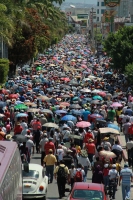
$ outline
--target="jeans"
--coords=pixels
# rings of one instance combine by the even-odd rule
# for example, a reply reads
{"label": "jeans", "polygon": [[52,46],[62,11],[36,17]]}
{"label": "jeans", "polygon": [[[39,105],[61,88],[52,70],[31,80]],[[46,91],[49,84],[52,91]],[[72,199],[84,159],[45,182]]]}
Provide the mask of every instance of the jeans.
{"label": "jeans", "polygon": [[84,166],[84,170],[85,174],[83,178],[84,180],[82,181],[86,182],[87,175],[88,167],[86,166]]}
{"label": "jeans", "polygon": [[[54,165],[46,165],[46,176],[48,176],[48,178],[52,184],[53,179]],[[49,176],[50,174],[50,178]]]}
{"label": "jeans", "polygon": [[125,139],[126,143],[127,143],[129,139],[129,135],[127,134],[125,134]]}
{"label": "jeans", "polygon": [[131,199],[130,198],[130,184],[125,185],[127,184],[122,184],[122,194],[123,200],[125,200],[125,198]]}
{"label": "jeans", "polygon": [[92,154],[88,153],[88,157],[91,164],[93,162],[93,158],[94,154]]}
{"label": "jeans", "polygon": [[105,187],[109,186],[109,176],[108,175],[103,177],[104,181],[104,183]]}

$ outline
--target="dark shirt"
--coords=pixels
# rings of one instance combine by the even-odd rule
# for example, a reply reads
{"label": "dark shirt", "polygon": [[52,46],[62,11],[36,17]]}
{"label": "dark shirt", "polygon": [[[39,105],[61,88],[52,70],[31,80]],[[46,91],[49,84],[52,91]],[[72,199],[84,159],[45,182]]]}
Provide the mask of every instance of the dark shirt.
{"label": "dark shirt", "polygon": [[63,159],[65,166],[67,166],[69,170],[71,167],[72,162],[73,164],[73,157],[70,155],[65,155],[63,158]]}

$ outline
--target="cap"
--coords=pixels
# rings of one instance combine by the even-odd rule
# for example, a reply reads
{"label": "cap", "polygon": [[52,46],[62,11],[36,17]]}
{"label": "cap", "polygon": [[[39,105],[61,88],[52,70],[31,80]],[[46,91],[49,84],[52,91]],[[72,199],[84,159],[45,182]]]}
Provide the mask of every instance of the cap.
{"label": "cap", "polygon": [[113,163],[112,168],[116,168],[116,164],[114,164]]}
{"label": "cap", "polygon": [[41,117],[44,117],[44,114],[41,114]]}
{"label": "cap", "polygon": [[124,167],[128,167],[129,166],[127,162],[125,164],[124,162]]}
{"label": "cap", "polygon": [[104,168],[108,168],[108,166],[110,165],[106,164],[105,163]]}
{"label": "cap", "polygon": [[50,137],[49,136],[49,140],[52,141],[54,139]]}

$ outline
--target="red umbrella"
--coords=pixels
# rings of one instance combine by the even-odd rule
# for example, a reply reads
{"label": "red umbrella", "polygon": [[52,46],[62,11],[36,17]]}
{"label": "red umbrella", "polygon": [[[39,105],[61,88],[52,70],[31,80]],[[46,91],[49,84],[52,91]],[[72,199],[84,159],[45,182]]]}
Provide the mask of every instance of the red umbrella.
{"label": "red umbrella", "polygon": [[70,79],[65,77],[60,79],[67,82],[71,81],[70,80]]}
{"label": "red umbrella", "polygon": [[77,123],[76,126],[79,127],[83,128],[91,126],[91,123],[89,122],[83,121],[81,121]]}
{"label": "red umbrella", "polygon": [[8,91],[4,89],[0,89],[0,94],[4,94],[7,95],[8,93]]}
{"label": "red umbrella", "polygon": [[10,94],[9,97],[11,99],[17,99],[19,97],[18,94]]}

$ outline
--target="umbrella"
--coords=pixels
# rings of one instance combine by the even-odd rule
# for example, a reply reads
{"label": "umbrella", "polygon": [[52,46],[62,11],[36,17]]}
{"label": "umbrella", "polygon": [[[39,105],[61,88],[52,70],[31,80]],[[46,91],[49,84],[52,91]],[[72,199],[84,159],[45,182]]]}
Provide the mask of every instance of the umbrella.
{"label": "umbrella", "polygon": [[119,107],[123,107],[121,106],[123,105],[117,102],[115,102],[110,106],[113,107],[117,107],[115,108]]}
{"label": "umbrella", "polygon": [[14,107],[16,109],[24,110],[29,108],[24,104],[19,104]]}
{"label": "umbrella", "polygon": [[17,142],[22,143],[27,141],[27,137],[24,136],[20,134],[16,135],[15,134],[12,138]]}
{"label": "umbrella", "polygon": [[75,81],[72,80],[68,83],[71,85],[79,85],[79,83]]}
{"label": "umbrella", "polygon": [[37,99],[40,99],[46,101],[50,100],[51,99],[46,96],[38,96]]}
{"label": "umbrella", "polygon": [[87,93],[91,93],[91,90],[87,88],[83,88],[85,89],[82,89],[79,91]]}
{"label": "umbrella", "polygon": [[105,134],[112,133],[110,134],[120,135],[119,131],[115,129],[106,127],[104,128],[99,128],[100,134]]}
{"label": "umbrella", "polygon": [[35,108],[31,108],[26,111],[28,112],[32,112],[30,113],[38,112],[41,110],[36,108]]}
{"label": "umbrella", "polygon": [[94,93],[98,93],[102,91],[95,89],[91,92]]}
{"label": "umbrella", "polygon": [[112,75],[113,73],[109,71],[104,74],[106,75]]}
{"label": "umbrella", "polygon": [[36,69],[37,71],[42,70],[42,67],[37,67]]}
{"label": "umbrella", "polygon": [[10,94],[9,97],[11,99],[17,99],[19,97],[18,94]]}
{"label": "umbrella", "polygon": [[104,151],[100,151],[99,154],[99,155],[104,157],[107,158],[113,158],[117,157],[113,152],[102,150]]}
{"label": "umbrella", "polygon": [[2,107],[6,106],[6,102],[0,101],[0,107]]}
{"label": "umbrella", "polygon": [[70,103],[66,102],[62,102],[61,101],[60,106],[70,106]]}
{"label": "umbrella", "polygon": [[106,93],[101,91],[102,92],[97,93],[101,96],[104,97],[106,96]]}
{"label": "umbrella", "polygon": [[60,79],[67,82],[71,81],[70,80],[69,78],[64,78],[66,77]]}
{"label": "umbrella", "polygon": [[60,119],[63,121],[75,121],[76,119],[77,118],[72,115],[66,115]]}
{"label": "umbrella", "polygon": [[58,130],[59,126],[57,124],[50,122],[43,124],[44,127],[55,128],[57,128]]}
{"label": "umbrella", "polygon": [[94,114],[96,113],[92,114],[91,113],[90,117],[95,119],[98,118],[102,118],[104,117],[98,114]]}
{"label": "umbrella", "polygon": [[103,98],[102,97],[97,95],[97,96],[92,97],[93,100],[103,100]]}
{"label": "umbrella", "polygon": [[64,94],[66,95],[62,95],[61,98],[70,98],[70,95]]}
{"label": "umbrella", "polygon": [[32,102],[25,102],[24,104],[28,106],[36,107],[36,104]]}
{"label": "umbrella", "polygon": [[76,127],[80,127],[83,128],[91,126],[91,123],[90,122],[82,121],[80,123],[79,121],[76,125]]}
{"label": "umbrella", "polygon": [[119,131],[120,129],[116,124],[110,123],[108,125],[109,128],[115,129]]}
{"label": "umbrella", "polygon": [[25,113],[19,113],[15,116],[18,118],[19,117],[25,117],[29,116]]}
{"label": "umbrella", "polygon": [[47,109],[41,109],[40,112],[43,113],[48,113],[53,115],[53,112],[51,110]]}
{"label": "umbrella", "polygon": [[55,113],[58,114],[64,114],[68,112],[65,110],[56,110]]}
{"label": "umbrella", "polygon": [[99,104],[102,103],[98,100],[93,100],[92,99],[91,104]]}
{"label": "umbrella", "polygon": [[80,109],[82,107],[78,104],[72,104],[71,103],[70,108],[75,109]]}
{"label": "umbrella", "polygon": [[80,97],[73,97],[72,101],[77,101],[79,98]]}

